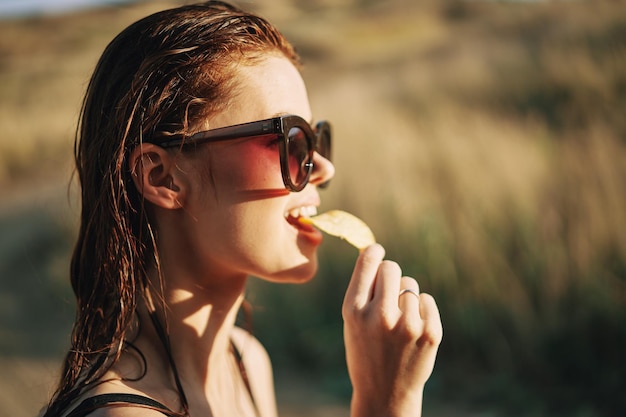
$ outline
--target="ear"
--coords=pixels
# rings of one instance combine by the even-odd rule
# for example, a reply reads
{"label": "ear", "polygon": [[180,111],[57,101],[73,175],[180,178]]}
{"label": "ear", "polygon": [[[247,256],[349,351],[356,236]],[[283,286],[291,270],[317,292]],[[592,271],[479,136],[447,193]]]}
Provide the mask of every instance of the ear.
{"label": "ear", "polygon": [[185,193],[186,187],[182,173],[177,167],[175,163],[175,157],[159,146],[149,143],[144,143],[137,146],[131,153],[129,161],[132,177],[135,185],[140,194],[147,200],[157,206],[167,209],[176,209],[181,208]]}

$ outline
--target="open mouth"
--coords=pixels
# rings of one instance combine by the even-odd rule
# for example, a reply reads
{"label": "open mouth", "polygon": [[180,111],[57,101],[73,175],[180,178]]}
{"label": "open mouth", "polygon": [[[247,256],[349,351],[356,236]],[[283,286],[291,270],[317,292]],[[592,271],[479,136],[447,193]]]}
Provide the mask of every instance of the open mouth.
{"label": "open mouth", "polygon": [[311,231],[315,230],[313,226],[309,224],[304,224],[299,221],[300,218],[305,217],[309,217],[317,215],[317,208],[314,206],[304,206],[302,207],[294,208],[285,213],[285,217],[288,223],[297,228],[306,231]]}

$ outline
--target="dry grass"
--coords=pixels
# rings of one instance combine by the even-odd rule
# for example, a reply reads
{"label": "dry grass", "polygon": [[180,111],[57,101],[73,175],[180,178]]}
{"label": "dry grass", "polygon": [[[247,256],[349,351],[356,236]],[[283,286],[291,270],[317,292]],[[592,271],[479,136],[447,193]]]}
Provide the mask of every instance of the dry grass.
{"label": "dry grass", "polygon": [[[518,410],[518,415],[566,414],[577,408],[582,416],[621,414],[626,408],[619,395],[626,337],[622,326],[626,301],[626,147],[626,6],[623,1],[548,2],[539,4],[472,2],[346,2],[292,2],[254,3],[257,10],[275,22],[301,50],[306,66],[304,71],[315,116],[334,122],[337,175],[331,188],[324,193],[324,206],[351,210],[369,222],[390,256],[400,260],[408,274],[421,276],[422,286],[438,296],[447,333],[432,389],[447,392],[453,389],[478,393],[457,396],[450,401],[495,401]],[[95,61],[107,42],[128,23],[171,2],[146,2],[134,6],[45,19],[4,22],[0,30],[0,186],[5,190],[27,186],[33,178],[65,182],[68,176],[73,131],[81,95]],[[260,286],[258,303],[273,303],[293,309],[292,322],[284,322],[283,312],[260,314],[259,335],[268,338],[281,366],[297,357],[315,361],[317,368],[333,370],[341,364],[341,345],[315,346],[315,340],[333,340],[324,329],[341,327],[335,310],[320,318],[317,307],[342,291],[352,253],[330,250],[322,271],[335,281],[319,279],[303,292],[268,295]],[[279,316],[289,336],[268,329]],[[464,372],[486,376],[481,385],[471,382]],[[572,404],[565,412],[562,403]]]}

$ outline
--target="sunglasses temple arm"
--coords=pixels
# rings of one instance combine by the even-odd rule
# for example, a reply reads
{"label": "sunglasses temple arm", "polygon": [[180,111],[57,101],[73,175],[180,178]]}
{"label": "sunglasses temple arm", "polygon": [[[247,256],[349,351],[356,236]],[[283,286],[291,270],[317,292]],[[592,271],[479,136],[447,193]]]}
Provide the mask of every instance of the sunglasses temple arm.
{"label": "sunglasses temple arm", "polygon": [[160,146],[167,148],[178,146],[184,143],[193,143],[198,144],[210,141],[223,141],[248,137],[277,133],[281,131],[281,125],[280,118],[276,118],[266,120],[248,123],[205,131],[197,133],[185,139],[180,138],[164,142]]}

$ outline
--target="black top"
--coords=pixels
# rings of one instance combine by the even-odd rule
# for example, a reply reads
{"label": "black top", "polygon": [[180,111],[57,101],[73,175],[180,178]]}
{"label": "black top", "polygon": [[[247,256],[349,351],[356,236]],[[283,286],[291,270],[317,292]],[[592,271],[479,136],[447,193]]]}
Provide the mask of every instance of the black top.
{"label": "black top", "polygon": [[[123,393],[111,393],[107,394],[103,394],[90,397],[84,400],[65,417],[84,417],[96,410],[105,407],[128,406],[133,406],[152,409],[169,417],[175,417],[180,415],[154,399],[142,395]],[[231,347],[239,366],[239,370],[256,411],[257,417],[259,413],[249,382],[246,370],[243,364],[241,353],[231,341]]]}
{"label": "black top", "polygon": [[113,393],[115,394],[103,394],[88,398],[83,401],[73,410],[66,417],[83,417],[97,409],[110,406],[123,406],[127,404],[144,408],[153,409],[169,417],[178,415],[159,402],[148,397],[134,394]]}

